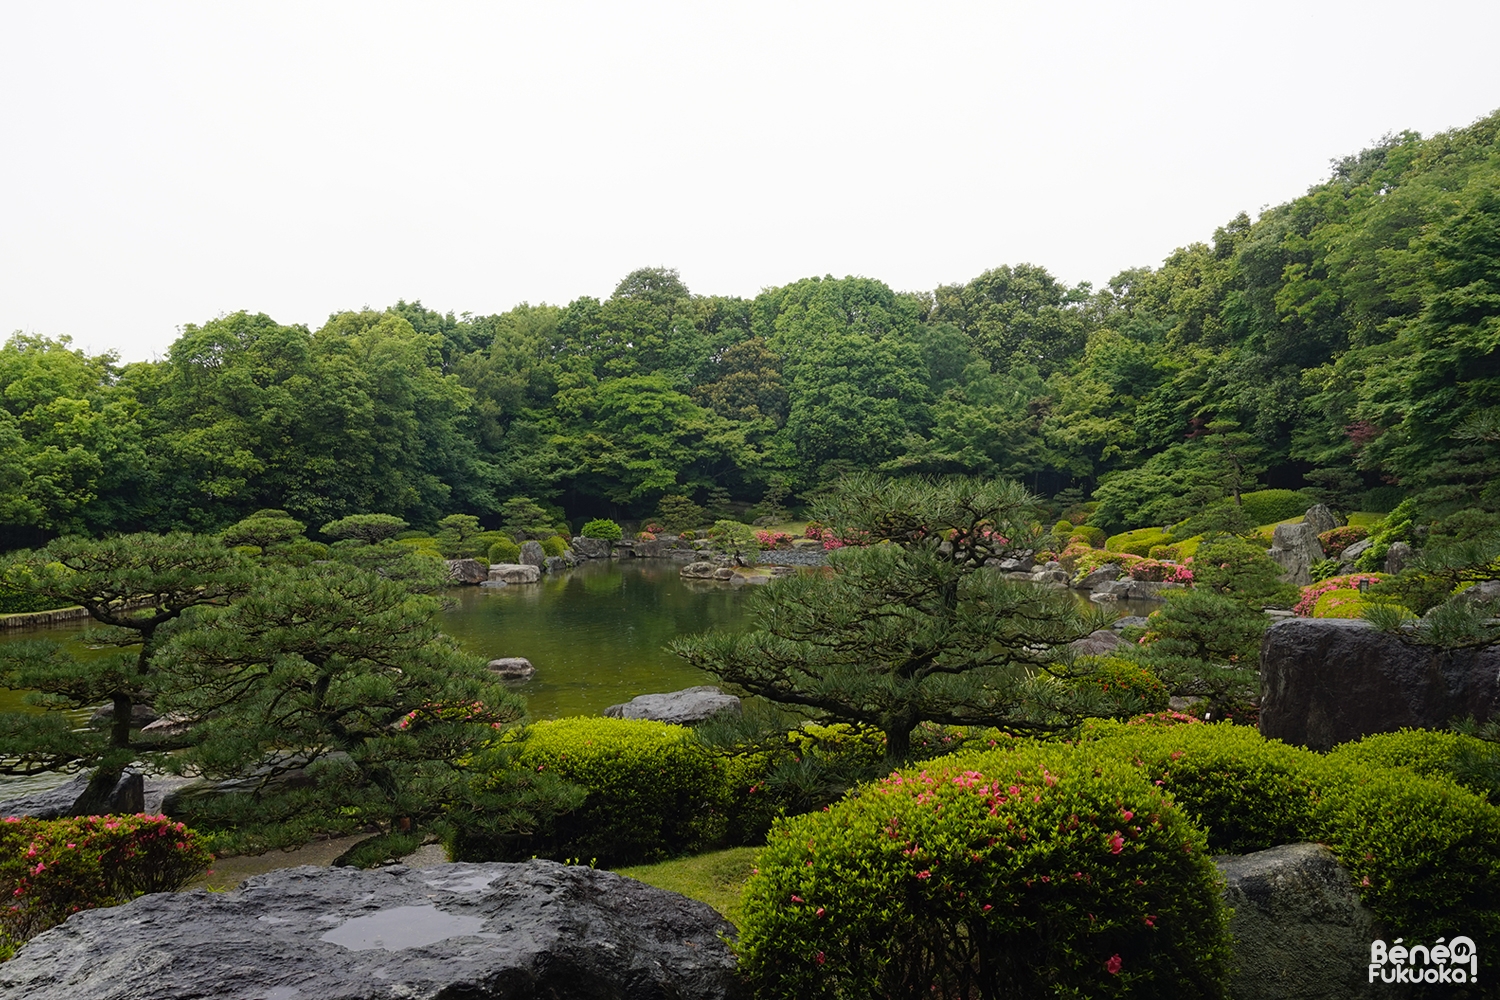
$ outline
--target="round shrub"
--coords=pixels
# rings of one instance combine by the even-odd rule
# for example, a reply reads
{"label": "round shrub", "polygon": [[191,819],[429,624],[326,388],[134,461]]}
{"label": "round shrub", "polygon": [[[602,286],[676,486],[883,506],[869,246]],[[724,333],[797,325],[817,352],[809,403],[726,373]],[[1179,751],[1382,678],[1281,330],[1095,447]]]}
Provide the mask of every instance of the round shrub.
{"label": "round shrub", "polygon": [[561,537],[555,535],[540,539],[539,542],[545,555],[551,557],[561,557],[567,549],[567,541]]}
{"label": "round shrub", "polygon": [[1342,765],[1404,768],[1424,777],[1450,778],[1482,796],[1490,792],[1488,784],[1467,782],[1472,762],[1500,755],[1500,747],[1475,737],[1445,730],[1403,729],[1396,732],[1371,735],[1336,747],[1327,755],[1328,760]]}
{"label": "round shrub", "polygon": [[739,952],[742,969],[759,995],[816,998],[1224,996],[1231,948],[1218,877],[1200,833],[1159,789],[1140,779],[1128,766],[1055,745],[964,756],[962,761],[898,772],[824,811],[777,823],[745,889]]}
{"label": "round shrub", "polygon": [[623,536],[623,530],[617,522],[609,519],[594,519],[585,523],[580,531],[580,536],[588,538],[616,542],[620,541]]}
{"label": "round shrub", "polygon": [[1315,602],[1312,614],[1313,618],[1332,618],[1359,619],[1368,603],[1357,589],[1335,589],[1321,593]]}
{"label": "round shrub", "polygon": [[1293,609],[1298,616],[1313,617],[1317,603],[1323,595],[1336,590],[1352,590],[1357,593],[1361,583],[1375,584],[1385,578],[1383,574],[1375,573],[1355,573],[1342,576],[1331,577],[1302,588],[1298,599]]}
{"label": "round shrub", "polygon": [[489,563],[493,564],[500,563],[517,563],[520,557],[520,546],[513,541],[501,540],[490,545],[487,555]]}
{"label": "round shrub", "polygon": [[588,790],[583,806],[558,819],[549,842],[537,844],[535,853],[556,858],[596,859],[602,865],[626,864],[700,852],[721,845],[728,829],[733,792],[723,761],[700,746],[685,727],[644,720],[580,717],[535,723],[527,729],[518,746],[517,767],[553,773]]}
{"label": "round shrub", "polygon": [[1418,776],[1408,769],[1380,767],[1336,752],[1323,760],[1322,791],[1315,816],[1317,839],[1327,843],[1360,888],[1362,900],[1388,925],[1388,937],[1403,936],[1429,943],[1434,937],[1459,933],[1473,937],[1481,949],[1500,946],[1500,809],[1446,778]]}
{"label": "round shrub", "polygon": [[1146,557],[1153,546],[1172,544],[1174,537],[1161,528],[1157,527],[1149,527],[1129,531],[1106,538],[1105,549],[1111,552],[1122,552],[1142,557]]}
{"label": "round shrub", "polygon": [[1094,688],[1119,701],[1119,718],[1128,718],[1142,714],[1165,710],[1168,706],[1170,691],[1155,674],[1132,661],[1112,657],[1099,660],[1094,670],[1076,682],[1080,685]]}
{"label": "round shrub", "polygon": [[1299,517],[1317,502],[1314,498],[1302,492],[1284,489],[1268,489],[1241,494],[1241,508],[1249,523],[1255,525],[1266,525]]}
{"label": "round shrub", "polygon": [[1210,846],[1220,853],[1243,853],[1306,839],[1312,820],[1318,785],[1318,756],[1312,752],[1265,739],[1253,728],[1224,723],[1159,727],[1101,722],[1090,725],[1084,732],[1099,752],[1134,765],[1145,779],[1162,787],[1206,832]]}
{"label": "round shrub", "polygon": [[1081,540],[1093,548],[1103,548],[1108,534],[1101,528],[1090,525],[1078,525],[1073,527],[1068,540],[1072,541]]}

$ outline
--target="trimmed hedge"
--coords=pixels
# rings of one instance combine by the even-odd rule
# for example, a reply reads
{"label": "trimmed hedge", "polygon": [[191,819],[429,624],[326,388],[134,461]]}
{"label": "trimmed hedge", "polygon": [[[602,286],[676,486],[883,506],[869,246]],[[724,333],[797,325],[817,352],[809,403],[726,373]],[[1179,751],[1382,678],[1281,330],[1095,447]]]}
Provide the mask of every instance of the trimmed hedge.
{"label": "trimmed hedge", "polygon": [[1121,552],[1146,557],[1153,546],[1168,545],[1174,541],[1174,537],[1164,529],[1159,527],[1148,527],[1125,532],[1109,537],[1105,543],[1105,550],[1112,552]]}
{"label": "trimmed hedge", "polygon": [[1093,671],[1075,681],[1079,686],[1092,687],[1117,700],[1120,705],[1120,719],[1167,709],[1171,690],[1151,671],[1132,661],[1115,657],[1098,659]]}
{"label": "trimmed hedge", "polygon": [[1371,735],[1336,747],[1327,754],[1328,760],[1342,764],[1405,769],[1422,776],[1452,779],[1475,793],[1488,797],[1493,790],[1486,780],[1470,780],[1482,776],[1474,774],[1476,762],[1487,761],[1500,756],[1500,746],[1471,736],[1443,730],[1402,729],[1396,732]]}
{"label": "trimmed hedge", "polygon": [[1369,604],[1359,590],[1342,588],[1327,591],[1318,596],[1313,608],[1312,617],[1324,619],[1332,618],[1353,619],[1361,618],[1364,610]]}
{"label": "trimmed hedge", "polygon": [[742,970],[760,995],[808,998],[1006,996],[1223,996],[1229,976],[1230,941],[1220,887],[1203,835],[1163,793],[1121,762],[1067,747],[1031,745],[900,771],[821,812],[777,823],[746,887],[738,950]]}
{"label": "trimmed hedge", "polygon": [[734,801],[734,778],[725,762],[695,743],[688,728],[645,720],[581,717],[535,723],[526,729],[517,746],[516,764],[523,768],[551,772],[589,791],[583,806],[559,818],[552,834],[535,845],[537,855],[554,858],[595,860],[602,865],[621,865],[704,851],[724,844]]}
{"label": "trimmed hedge", "polygon": [[542,548],[545,555],[551,557],[561,557],[567,549],[567,540],[561,537],[555,535],[540,539],[539,543]]}
{"label": "trimmed hedge", "polygon": [[1315,498],[1300,491],[1281,489],[1268,489],[1241,494],[1241,508],[1249,522],[1256,525],[1267,525],[1299,517],[1317,502]]}
{"label": "trimmed hedge", "polygon": [[214,859],[191,829],[164,817],[141,814],[79,817],[51,820],[9,817],[0,823],[0,898],[8,902],[0,910],[0,954],[8,953],[28,939],[79,911],[122,903],[145,893],[175,890],[208,868]]}
{"label": "trimmed hedge", "polygon": [[505,540],[499,540],[490,545],[487,555],[489,563],[493,564],[500,563],[518,563],[520,556],[520,546],[513,541]]}

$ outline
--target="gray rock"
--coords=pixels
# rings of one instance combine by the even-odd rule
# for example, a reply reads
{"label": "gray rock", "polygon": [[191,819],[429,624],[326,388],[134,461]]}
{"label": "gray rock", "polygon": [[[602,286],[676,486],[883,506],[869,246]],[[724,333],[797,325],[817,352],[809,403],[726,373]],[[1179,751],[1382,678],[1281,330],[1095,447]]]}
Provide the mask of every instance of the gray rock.
{"label": "gray rock", "polygon": [[821,540],[806,538],[799,538],[793,540],[791,544],[794,549],[822,549],[823,544]]}
{"label": "gray rock", "polygon": [[1373,544],[1372,539],[1366,538],[1358,541],[1345,548],[1339,557],[1341,570],[1352,570],[1355,562]]}
{"label": "gray rock", "polygon": [[565,559],[561,556],[547,556],[544,560],[544,571],[551,574],[559,573],[567,569],[568,565]]}
{"label": "gray rock", "polygon": [[1500,601],[1500,580],[1488,580],[1471,585],[1457,595],[1458,599],[1467,604],[1489,604]]}
{"label": "gray rock", "polygon": [[1352,1000],[1356,998],[1405,996],[1392,984],[1368,984],[1370,942],[1384,935],[1374,914],[1361,904],[1352,879],[1324,845],[1291,844],[1245,855],[1215,858],[1215,862],[1227,881],[1225,900],[1234,911],[1230,926],[1238,968],[1229,985],[1233,1000]]}
{"label": "gray rock", "polygon": [[[147,726],[156,721],[159,717],[151,706],[138,702],[134,702],[131,709],[131,728],[141,728]],[[114,704],[107,704],[95,710],[91,715],[88,721],[90,726],[98,728],[106,728],[112,724],[114,713]]]}
{"label": "gray rock", "polygon": [[1068,647],[1081,656],[1104,656],[1122,644],[1122,640],[1116,632],[1110,629],[1103,629],[1094,632],[1087,636],[1069,643]]}
{"label": "gray rock", "polygon": [[1149,623],[1149,619],[1145,616],[1120,616],[1111,625],[1111,629],[1120,630],[1131,627],[1146,627]]}
{"label": "gray rock", "polygon": [[488,579],[488,569],[486,565],[475,559],[453,559],[445,560],[450,580],[463,584],[479,584]]}
{"label": "gray rock", "polygon": [[1333,529],[1339,526],[1339,521],[1328,507],[1322,504],[1316,504],[1307,510],[1304,516],[1304,523],[1311,525],[1316,535]]}
{"label": "gray rock", "polygon": [[1191,695],[1189,696],[1171,696],[1168,700],[1168,708],[1173,711],[1187,713],[1197,706],[1207,701],[1207,697]]}
{"label": "gray rock", "polygon": [[607,540],[575,536],[571,542],[571,549],[582,559],[609,559],[611,546]]}
{"label": "gray rock", "polygon": [[1261,699],[1260,730],[1265,737],[1324,751],[1344,742],[1405,727],[1443,729],[1455,718],[1471,716],[1481,722],[1500,714],[1500,647],[1449,650],[1412,644],[1378,631],[1362,620],[1291,618],[1272,624],[1263,639],[1260,656]]}
{"label": "gray rock", "polygon": [[735,579],[735,574],[732,568],[724,566],[720,566],[715,568],[711,576],[714,580],[729,581]]}
{"label": "gray rock", "polygon": [[538,541],[527,541],[521,545],[519,560],[521,564],[541,568],[546,560],[545,552]]}
{"label": "gray rock", "polygon": [[1071,578],[1067,571],[1057,568],[1043,568],[1029,575],[1029,579],[1035,583],[1050,587],[1066,587],[1070,582]]}
{"label": "gray rock", "polygon": [[535,675],[536,670],[532,663],[525,657],[505,657],[491,660],[486,667],[503,681],[520,682],[530,681]]}
{"label": "gray rock", "polygon": [[1383,566],[1383,571],[1388,574],[1398,573],[1408,565],[1412,560],[1414,553],[1410,545],[1406,542],[1396,541],[1389,546]]}
{"label": "gray rock", "polygon": [[171,738],[186,735],[198,720],[190,715],[183,713],[170,713],[148,724],[141,727],[140,735],[149,739],[158,740]]}
{"label": "gray rock", "polygon": [[86,911],[33,939],[0,968],[0,999],[13,1000],[120,1000],[131,997],[237,1000],[368,1000],[395,998],[639,997],[654,1000],[726,1000],[737,995],[734,958],[722,937],[734,929],[707,905],[607,872],[535,860],[519,864],[457,864],[419,870],[403,865],[367,871],[306,866],[259,875],[230,893],[188,892],[155,894],[115,907]]}
{"label": "gray rock", "polygon": [[1325,557],[1313,525],[1304,523],[1276,525],[1273,535],[1273,544],[1266,554],[1283,567],[1282,580],[1298,586],[1307,586],[1312,582],[1311,565]]}
{"label": "gray rock", "polygon": [[640,695],[626,703],[609,706],[603,714],[608,717],[628,719],[645,719],[682,725],[698,723],[722,711],[738,714],[742,711],[740,698],[722,693],[719,688],[712,686],[697,686],[668,693]]}
{"label": "gray rock", "polygon": [[1073,584],[1076,589],[1091,591],[1102,585],[1119,579],[1123,571],[1119,565],[1111,563],[1099,567],[1084,575]]}
{"label": "gray rock", "polygon": [[500,582],[506,584],[526,584],[539,582],[541,578],[541,572],[538,566],[522,564],[501,563],[491,565],[489,571],[489,582]]}
{"label": "gray rock", "polygon": [[[77,805],[88,786],[91,772],[84,772],[76,775],[63,784],[49,790],[35,793],[0,803],[0,817],[20,816],[41,819],[54,819],[75,815]],[[144,777],[139,773],[126,770],[122,775],[99,812],[132,814],[144,811]]]}
{"label": "gray rock", "polygon": [[1160,601],[1165,599],[1162,595],[1164,591],[1182,589],[1182,583],[1145,581],[1122,578],[1114,581],[1103,583],[1096,587],[1090,597],[1090,601],[1103,602],[1118,600],[1137,600]]}
{"label": "gray rock", "polygon": [[581,564],[584,560],[579,557],[571,548],[565,548],[561,557],[564,563],[567,568],[573,568]]}
{"label": "gray rock", "polygon": [[693,561],[679,568],[679,577],[693,579],[711,579],[719,567],[716,563],[709,561]]}

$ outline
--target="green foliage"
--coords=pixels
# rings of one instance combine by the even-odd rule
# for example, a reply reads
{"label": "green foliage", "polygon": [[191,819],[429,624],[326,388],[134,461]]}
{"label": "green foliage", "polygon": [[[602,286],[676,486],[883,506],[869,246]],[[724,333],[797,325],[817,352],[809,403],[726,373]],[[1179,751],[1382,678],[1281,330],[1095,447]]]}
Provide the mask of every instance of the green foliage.
{"label": "green foliage", "polygon": [[1317,503],[1314,498],[1300,491],[1281,489],[1269,489],[1245,493],[1241,498],[1243,511],[1251,525],[1271,524],[1302,516],[1308,508]]}
{"label": "green foliage", "polygon": [[1106,544],[1106,532],[1101,528],[1086,524],[1072,527],[1069,539],[1083,539],[1090,547],[1101,548]]}
{"label": "green foliage", "polygon": [[1193,566],[1195,588],[1233,598],[1256,610],[1268,607],[1290,607],[1297,598],[1297,587],[1279,580],[1283,568],[1267,556],[1264,548],[1252,541],[1231,536],[1219,536],[1203,541],[1195,554]]}
{"label": "green foliage", "polygon": [[623,530],[619,524],[610,519],[595,519],[586,523],[579,533],[584,537],[598,539],[612,542],[619,542],[623,536]]}
{"label": "green foliage", "polygon": [[1050,651],[1103,626],[1102,616],[1084,614],[1073,600],[978,569],[1013,538],[1027,537],[1032,516],[1030,496],[1013,484],[952,478],[891,480],[869,475],[847,477],[819,502],[817,515],[839,538],[865,541],[829,552],[829,574],[801,574],[772,581],[749,599],[753,628],[742,634],[713,633],[679,640],[670,648],[695,665],[767,699],[812,710],[835,720],[877,726],[886,734],[888,758],[905,760],[913,731],[922,720],[957,725],[992,725],[1036,732],[1065,728],[1077,718],[1110,709],[1086,690],[1055,682],[1073,672]]}
{"label": "green foliage", "polygon": [[567,549],[567,542],[561,537],[553,535],[542,538],[538,541],[541,546],[545,555],[551,557],[561,557]]}
{"label": "green foliage", "polygon": [[1407,498],[1399,503],[1386,517],[1383,523],[1376,527],[1369,536],[1372,545],[1355,561],[1355,569],[1372,573],[1383,569],[1390,546],[1399,541],[1412,542],[1414,538],[1413,530],[1419,514],[1417,502],[1414,498]]}
{"label": "green foliage", "polygon": [[1314,561],[1309,568],[1310,575],[1314,583],[1323,581],[1339,575],[1342,565],[1338,559],[1331,558]]}
{"label": "green foliage", "polygon": [[505,501],[500,508],[500,518],[505,531],[516,541],[542,537],[555,533],[553,526],[558,519],[556,513],[545,508],[529,496],[517,496]]}
{"label": "green foliage", "polygon": [[757,848],[738,847],[644,866],[635,866],[617,869],[617,874],[706,903],[737,926],[741,920],[743,886],[753,870]]}
{"label": "green foliage", "polygon": [[491,566],[497,562],[520,562],[520,547],[513,541],[497,541],[489,547],[489,560]]}
{"label": "green foliage", "polygon": [[38,612],[58,609],[69,606],[64,600],[34,593],[5,583],[0,580],[0,615]]}
{"label": "green foliage", "polygon": [[707,512],[690,498],[679,494],[666,494],[659,500],[657,507],[657,518],[666,531],[674,533],[697,528],[705,522]]}
{"label": "green foliage", "polygon": [[378,867],[410,854],[423,844],[423,835],[415,833],[394,831],[375,835],[360,841],[333,861],[333,865],[365,869]]}
{"label": "green foliage", "polygon": [[1141,528],[1108,537],[1104,544],[1106,551],[1126,553],[1146,558],[1152,547],[1172,544],[1174,537],[1163,528]]}
{"label": "green foliage", "polygon": [[1335,589],[1323,593],[1316,600],[1312,614],[1312,618],[1333,618],[1356,619],[1362,618],[1364,610],[1370,605],[1357,589]]}
{"label": "green foliage", "polygon": [[354,514],[324,524],[320,530],[325,536],[338,540],[357,540],[371,545],[391,539],[408,526],[407,522],[396,516],[387,514]]}
{"label": "green foliage", "polygon": [[1105,657],[1094,663],[1092,669],[1074,682],[1094,688],[1107,697],[1116,701],[1118,705],[1113,717],[1123,719],[1146,713],[1160,711],[1167,708],[1171,691],[1154,673],[1135,662],[1113,657]]}
{"label": "green foliage", "polygon": [[267,509],[257,511],[226,529],[220,534],[225,544],[233,547],[242,546],[254,546],[265,552],[301,539],[305,531],[305,524],[281,510]]}
{"label": "green foliage", "polygon": [[9,951],[79,911],[122,903],[143,894],[176,890],[209,867],[213,859],[196,834],[181,823],[143,814],[135,816],[91,816],[51,820],[12,817],[0,822],[0,892],[7,904],[0,908],[0,950]]}
{"label": "green foliage", "polygon": [[1156,727],[1128,723],[1089,723],[1085,734],[1099,752],[1135,766],[1145,780],[1159,785],[1206,834],[1210,848],[1217,853],[1246,853],[1304,839],[1313,827],[1314,808],[1318,798],[1318,755],[1261,737],[1253,728],[1226,723]]}
{"label": "green foliage", "polygon": [[1495,800],[1499,791],[1482,765],[1486,762],[1500,763],[1500,750],[1493,743],[1467,734],[1443,730],[1404,729],[1395,732],[1370,735],[1338,746],[1328,753],[1328,760],[1347,764],[1391,768],[1404,768],[1424,777],[1436,777],[1452,779],[1475,793]]}
{"label": "green foliage", "polygon": [[738,565],[755,565],[760,549],[760,544],[753,528],[740,522],[731,520],[719,520],[713,525],[709,532],[712,551],[731,557]]}
{"label": "green foliage", "polygon": [[738,952],[750,985],[762,995],[819,998],[967,996],[1224,996],[1230,956],[1227,916],[1203,836],[1164,794],[1122,764],[1061,747],[992,752],[895,774],[822,812],[781,822],[773,829],[745,892]]}
{"label": "green foliage", "polygon": [[700,746],[686,728],[648,721],[585,717],[535,723],[526,729],[516,756],[517,768],[548,772],[588,790],[584,805],[557,818],[550,835],[537,837],[525,851],[561,860],[572,858],[597,859],[601,865],[627,864],[702,851],[723,845],[734,803],[723,763]]}
{"label": "green foliage", "polygon": [[1251,710],[1250,700],[1258,691],[1258,652],[1268,622],[1264,615],[1233,597],[1197,588],[1171,594],[1163,608],[1149,615],[1147,644],[1132,648],[1129,653],[1166,684],[1172,695],[1206,697],[1214,718],[1243,717]]}
{"label": "green foliage", "polygon": [[437,521],[438,532],[436,536],[437,547],[445,558],[454,559],[472,558],[482,553],[488,548],[488,543],[484,541],[478,518],[471,515],[461,514],[450,514]]}

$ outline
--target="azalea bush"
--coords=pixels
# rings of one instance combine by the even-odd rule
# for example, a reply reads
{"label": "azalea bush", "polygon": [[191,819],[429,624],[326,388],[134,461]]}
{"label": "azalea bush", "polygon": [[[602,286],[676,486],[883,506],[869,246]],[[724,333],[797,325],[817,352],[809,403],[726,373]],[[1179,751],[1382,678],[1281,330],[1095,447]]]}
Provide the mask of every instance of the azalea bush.
{"label": "azalea bush", "polygon": [[962,754],[896,773],[823,811],[777,823],[745,889],[739,952],[742,969],[759,995],[834,998],[1224,996],[1231,954],[1226,910],[1204,836],[1159,788],[1144,780],[1127,764],[1083,749],[1033,744],[978,754]]}
{"label": "azalea bush", "polygon": [[1326,555],[1330,558],[1337,558],[1351,545],[1369,536],[1369,529],[1365,527],[1347,525],[1334,528],[1319,534],[1318,539]]}
{"label": "azalea bush", "polygon": [[1363,617],[1363,611],[1371,605],[1357,589],[1335,589],[1321,594],[1314,605],[1311,617],[1322,619],[1335,618],[1358,619]]}
{"label": "azalea bush", "polygon": [[1133,580],[1156,582],[1168,582],[1191,584],[1193,580],[1193,572],[1190,566],[1147,558],[1133,561],[1125,568],[1127,574]]}
{"label": "azalea bush", "polygon": [[1304,617],[1312,617],[1319,599],[1323,595],[1336,590],[1352,590],[1358,593],[1360,583],[1374,584],[1385,578],[1385,574],[1375,573],[1354,573],[1341,576],[1331,577],[1302,588],[1299,598],[1293,607],[1293,611],[1298,615]]}
{"label": "azalea bush", "polygon": [[1153,673],[1136,662],[1115,657],[1106,657],[1098,660],[1093,669],[1076,680],[1076,684],[1096,689],[1112,699],[1119,705],[1116,717],[1128,718],[1151,712],[1165,710],[1168,704],[1170,692],[1166,685]]}
{"label": "azalea bush", "polygon": [[790,548],[792,537],[789,533],[779,531],[761,530],[755,532],[756,539],[762,550]]}
{"label": "azalea bush", "polygon": [[163,816],[139,814],[79,817],[51,820],[10,817],[0,824],[0,951],[8,951],[78,911],[125,902],[142,894],[177,889],[207,869],[214,859],[194,831]]}

